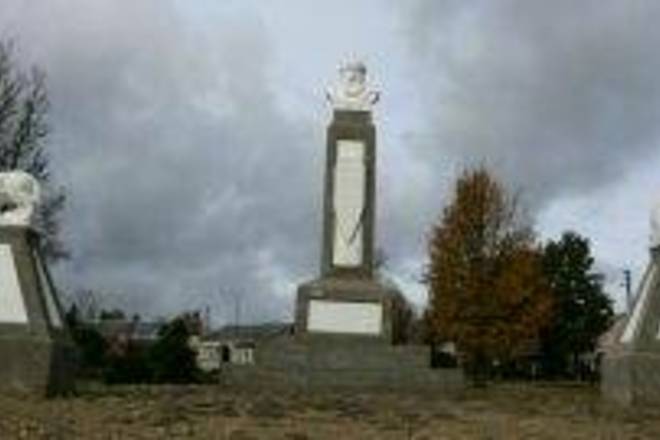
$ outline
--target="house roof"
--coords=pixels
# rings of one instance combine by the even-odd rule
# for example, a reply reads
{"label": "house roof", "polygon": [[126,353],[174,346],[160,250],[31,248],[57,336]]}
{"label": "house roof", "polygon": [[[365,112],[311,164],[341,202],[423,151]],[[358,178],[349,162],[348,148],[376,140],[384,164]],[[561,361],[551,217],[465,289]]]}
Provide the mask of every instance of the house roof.
{"label": "house roof", "polygon": [[206,335],[205,339],[210,340],[218,340],[229,341],[244,340],[254,341],[272,338],[290,332],[293,324],[276,322],[277,323],[267,323],[252,325],[246,325],[242,326],[232,325],[225,326],[218,330],[211,332]]}
{"label": "house roof", "polygon": [[141,321],[134,324],[133,329],[132,336],[134,339],[149,340],[158,338],[158,334],[164,323],[156,322],[141,322]]}
{"label": "house roof", "polygon": [[121,319],[112,319],[108,320],[99,320],[90,324],[99,331],[104,338],[113,338],[119,336],[125,336],[135,340],[152,340],[157,339],[159,330],[163,326],[163,322],[152,322],[136,321]]}

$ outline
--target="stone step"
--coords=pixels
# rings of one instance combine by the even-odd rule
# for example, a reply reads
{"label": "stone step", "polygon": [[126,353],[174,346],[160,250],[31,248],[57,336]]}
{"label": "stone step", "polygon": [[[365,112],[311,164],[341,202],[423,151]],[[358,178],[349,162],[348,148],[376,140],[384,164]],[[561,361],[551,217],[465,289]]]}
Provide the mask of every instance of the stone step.
{"label": "stone step", "polygon": [[288,339],[260,345],[256,348],[255,361],[258,365],[270,368],[301,368],[371,370],[375,369],[392,370],[403,368],[426,368],[430,366],[430,356],[428,347],[420,346],[394,346],[378,341],[358,341],[354,340],[343,342],[335,340],[298,342],[293,339]]}
{"label": "stone step", "polygon": [[416,353],[396,353],[392,352],[374,353],[357,352],[341,350],[334,350],[329,352],[300,354],[293,355],[284,353],[280,353],[274,356],[256,356],[255,362],[262,366],[276,368],[292,368],[341,369],[369,370],[374,369],[394,370],[401,368],[430,368],[429,362],[426,356],[420,356]]}
{"label": "stone step", "polygon": [[460,371],[456,369],[433,370],[429,369],[380,370],[318,369],[299,370],[293,369],[286,370],[278,369],[272,369],[256,367],[234,368],[224,371],[224,383],[228,385],[250,388],[259,388],[268,387],[284,389],[292,388],[311,389],[338,389],[342,388],[369,389],[384,391],[391,390],[459,390],[463,384],[463,377]]}

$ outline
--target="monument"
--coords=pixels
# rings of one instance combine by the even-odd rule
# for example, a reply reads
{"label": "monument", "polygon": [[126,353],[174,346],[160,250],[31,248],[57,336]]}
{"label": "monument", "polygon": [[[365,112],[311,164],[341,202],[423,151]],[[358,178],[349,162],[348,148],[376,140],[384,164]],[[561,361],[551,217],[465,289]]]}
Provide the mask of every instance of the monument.
{"label": "monument", "polygon": [[376,196],[376,134],[371,111],[380,95],[368,85],[366,68],[361,62],[349,62],[340,67],[340,82],[327,92],[333,111],[327,134],[320,272],[318,278],[300,285],[297,290],[293,334],[281,334],[255,341],[254,365],[222,370],[226,383],[246,387],[273,387],[315,389],[432,390],[442,392],[459,390],[463,383],[462,373],[457,369],[439,371],[430,369],[430,351],[428,346],[407,344],[405,338],[410,309],[403,296],[393,283],[385,281],[378,273],[374,256]]}
{"label": "monument", "polygon": [[0,370],[0,389],[51,394],[66,392],[72,389],[75,360],[74,349],[64,321],[60,304],[39,245],[40,235],[33,227],[33,217],[39,201],[39,184],[31,175],[19,171],[0,173],[0,356],[2,363]]}
{"label": "monument", "polygon": [[397,309],[404,299],[394,287],[385,285],[376,277],[374,265],[375,212],[376,198],[376,132],[372,119],[372,106],[379,100],[379,93],[368,85],[366,66],[360,62],[354,61],[341,65],[339,82],[327,91],[327,97],[333,108],[333,117],[327,129],[322,241],[320,277],[298,287],[294,330],[300,336],[315,334],[337,334],[376,337],[391,341],[397,338]]}
{"label": "monument", "polygon": [[651,213],[651,228],[650,259],[637,291],[636,299],[631,312],[626,319],[618,334],[613,335],[616,341],[605,349],[602,365],[602,379],[601,383],[603,394],[608,398],[623,404],[660,404],[660,203]]}

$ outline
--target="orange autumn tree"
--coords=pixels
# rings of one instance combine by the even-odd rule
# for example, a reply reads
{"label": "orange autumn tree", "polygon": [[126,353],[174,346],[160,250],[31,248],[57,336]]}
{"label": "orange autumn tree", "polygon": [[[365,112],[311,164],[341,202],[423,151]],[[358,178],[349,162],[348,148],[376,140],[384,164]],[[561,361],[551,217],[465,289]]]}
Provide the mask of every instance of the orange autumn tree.
{"label": "orange autumn tree", "polygon": [[440,222],[433,227],[429,243],[429,266],[426,274],[430,300],[426,313],[427,325],[433,343],[451,341],[455,343],[469,373],[482,377],[494,360],[507,361],[519,354],[537,340],[539,332],[548,323],[551,312],[551,295],[543,276],[540,251],[536,244],[532,227],[522,214],[515,197],[509,196],[501,184],[495,180],[484,167],[466,171],[457,181],[452,201],[444,210]]}

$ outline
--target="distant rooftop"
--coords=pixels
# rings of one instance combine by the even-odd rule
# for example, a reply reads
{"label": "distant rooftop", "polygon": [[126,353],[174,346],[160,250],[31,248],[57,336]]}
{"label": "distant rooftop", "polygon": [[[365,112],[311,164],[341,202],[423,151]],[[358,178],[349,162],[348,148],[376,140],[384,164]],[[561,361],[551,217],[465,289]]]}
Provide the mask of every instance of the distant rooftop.
{"label": "distant rooftop", "polygon": [[273,322],[251,325],[228,325],[207,334],[203,339],[226,340],[249,340],[253,341],[267,339],[292,332],[293,324],[289,323]]}

